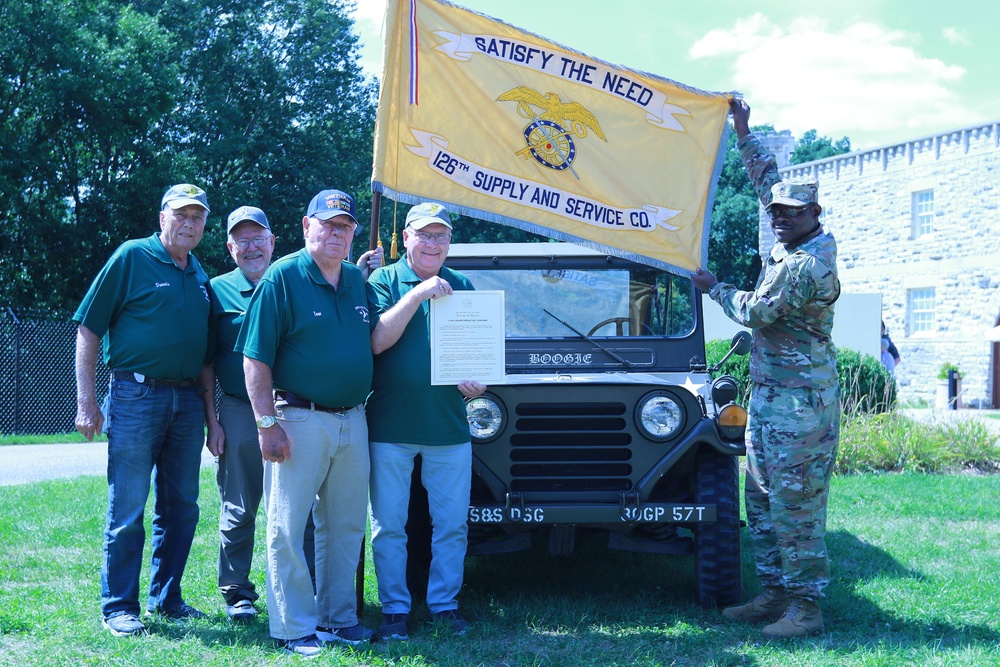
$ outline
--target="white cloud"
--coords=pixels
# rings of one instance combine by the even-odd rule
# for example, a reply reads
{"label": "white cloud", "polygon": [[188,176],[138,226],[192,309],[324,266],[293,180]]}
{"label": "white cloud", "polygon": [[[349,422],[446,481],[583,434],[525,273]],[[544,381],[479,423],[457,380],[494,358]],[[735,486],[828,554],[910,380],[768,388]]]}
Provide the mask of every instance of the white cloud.
{"label": "white cloud", "polygon": [[743,92],[755,111],[752,123],[773,123],[777,129],[791,129],[798,137],[807,129],[817,129],[820,134],[836,139],[848,135],[854,147],[869,147],[976,122],[981,119],[959,102],[953,87],[965,74],[964,68],[921,56],[912,45],[920,41],[913,35],[866,22],[856,22],[839,30],[831,30],[824,20],[800,17],[781,27],[757,13],[748,19],[738,20],[731,29],[713,30],[692,46],[688,54],[693,58],[726,55],[734,57],[731,70],[733,87]]}
{"label": "white cloud", "polygon": [[386,0],[356,0],[356,9],[353,14],[355,29],[360,37],[360,64],[365,73],[371,76],[380,76],[382,63],[383,24],[386,5]]}
{"label": "white cloud", "polygon": [[942,37],[950,44],[966,46],[970,45],[971,42],[966,29],[951,26],[942,28]]}

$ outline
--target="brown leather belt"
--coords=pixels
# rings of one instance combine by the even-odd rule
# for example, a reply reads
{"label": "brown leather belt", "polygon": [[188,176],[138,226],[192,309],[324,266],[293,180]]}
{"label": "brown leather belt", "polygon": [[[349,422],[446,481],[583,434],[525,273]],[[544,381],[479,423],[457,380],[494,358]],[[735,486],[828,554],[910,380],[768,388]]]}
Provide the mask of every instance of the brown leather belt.
{"label": "brown leather belt", "polygon": [[343,415],[357,406],[335,407],[330,407],[317,404],[293,393],[282,390],[275,390],[274,394],[276,403],[275,407],[291,407]]}

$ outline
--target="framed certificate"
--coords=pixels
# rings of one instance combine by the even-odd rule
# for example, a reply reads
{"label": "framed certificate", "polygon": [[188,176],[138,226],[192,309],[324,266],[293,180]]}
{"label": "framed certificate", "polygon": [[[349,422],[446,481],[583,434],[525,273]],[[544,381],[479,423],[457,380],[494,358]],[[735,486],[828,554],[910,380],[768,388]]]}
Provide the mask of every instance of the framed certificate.
{"label": "framed certificate", "polygon": [[472,380],[487,384],[503,384],[505,376],[505,315],[504,292],[500,290],[456,291],[451,295],[430,300],[431,385],[456,385],[465,380]]}

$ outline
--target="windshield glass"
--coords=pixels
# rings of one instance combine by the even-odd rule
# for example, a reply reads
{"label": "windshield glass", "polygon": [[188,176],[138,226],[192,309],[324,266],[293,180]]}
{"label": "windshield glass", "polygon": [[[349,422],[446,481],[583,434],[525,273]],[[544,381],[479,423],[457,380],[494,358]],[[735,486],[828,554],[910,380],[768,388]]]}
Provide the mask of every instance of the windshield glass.
{"label": "windshield glass", "polygon": [[680,337],[688,334],[694,329],[694,313],[690,279],[645,267],[631,269],[463,270],[478,290],[501,290],[505,292],[506,334],[509,338],[553,337],[577,337],[570,327],[585,335],[596,337],[637,336]]}

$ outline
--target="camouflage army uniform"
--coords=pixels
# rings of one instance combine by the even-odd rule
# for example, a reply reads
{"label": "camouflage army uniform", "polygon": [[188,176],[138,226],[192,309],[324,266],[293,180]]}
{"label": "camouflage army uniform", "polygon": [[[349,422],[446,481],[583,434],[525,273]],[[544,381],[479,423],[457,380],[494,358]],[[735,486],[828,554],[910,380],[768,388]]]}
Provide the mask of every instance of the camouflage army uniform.
{"label": "camouflage army uniform", "polygon": [[[788,595],[816,601],[829,581],[829,564],[824,540],[829,483],[838,447],[840,415],[836,349],[831,339],[835,302],[841,292],[836,267],[836,241],[825,228],[819,235],[790,250],[779,242],[773,247],[752,293],[721,282],[708,293],[732,320],[753,330],[750,371],[753,384],[747,434],[747,459],[746,502],[748,523],[754,547],[758,575],[763,587],[783,588]],[[751,133],[738,143],[750,179],[765,206],[771,201],[771,186],[781,180],[773,158]]]}

